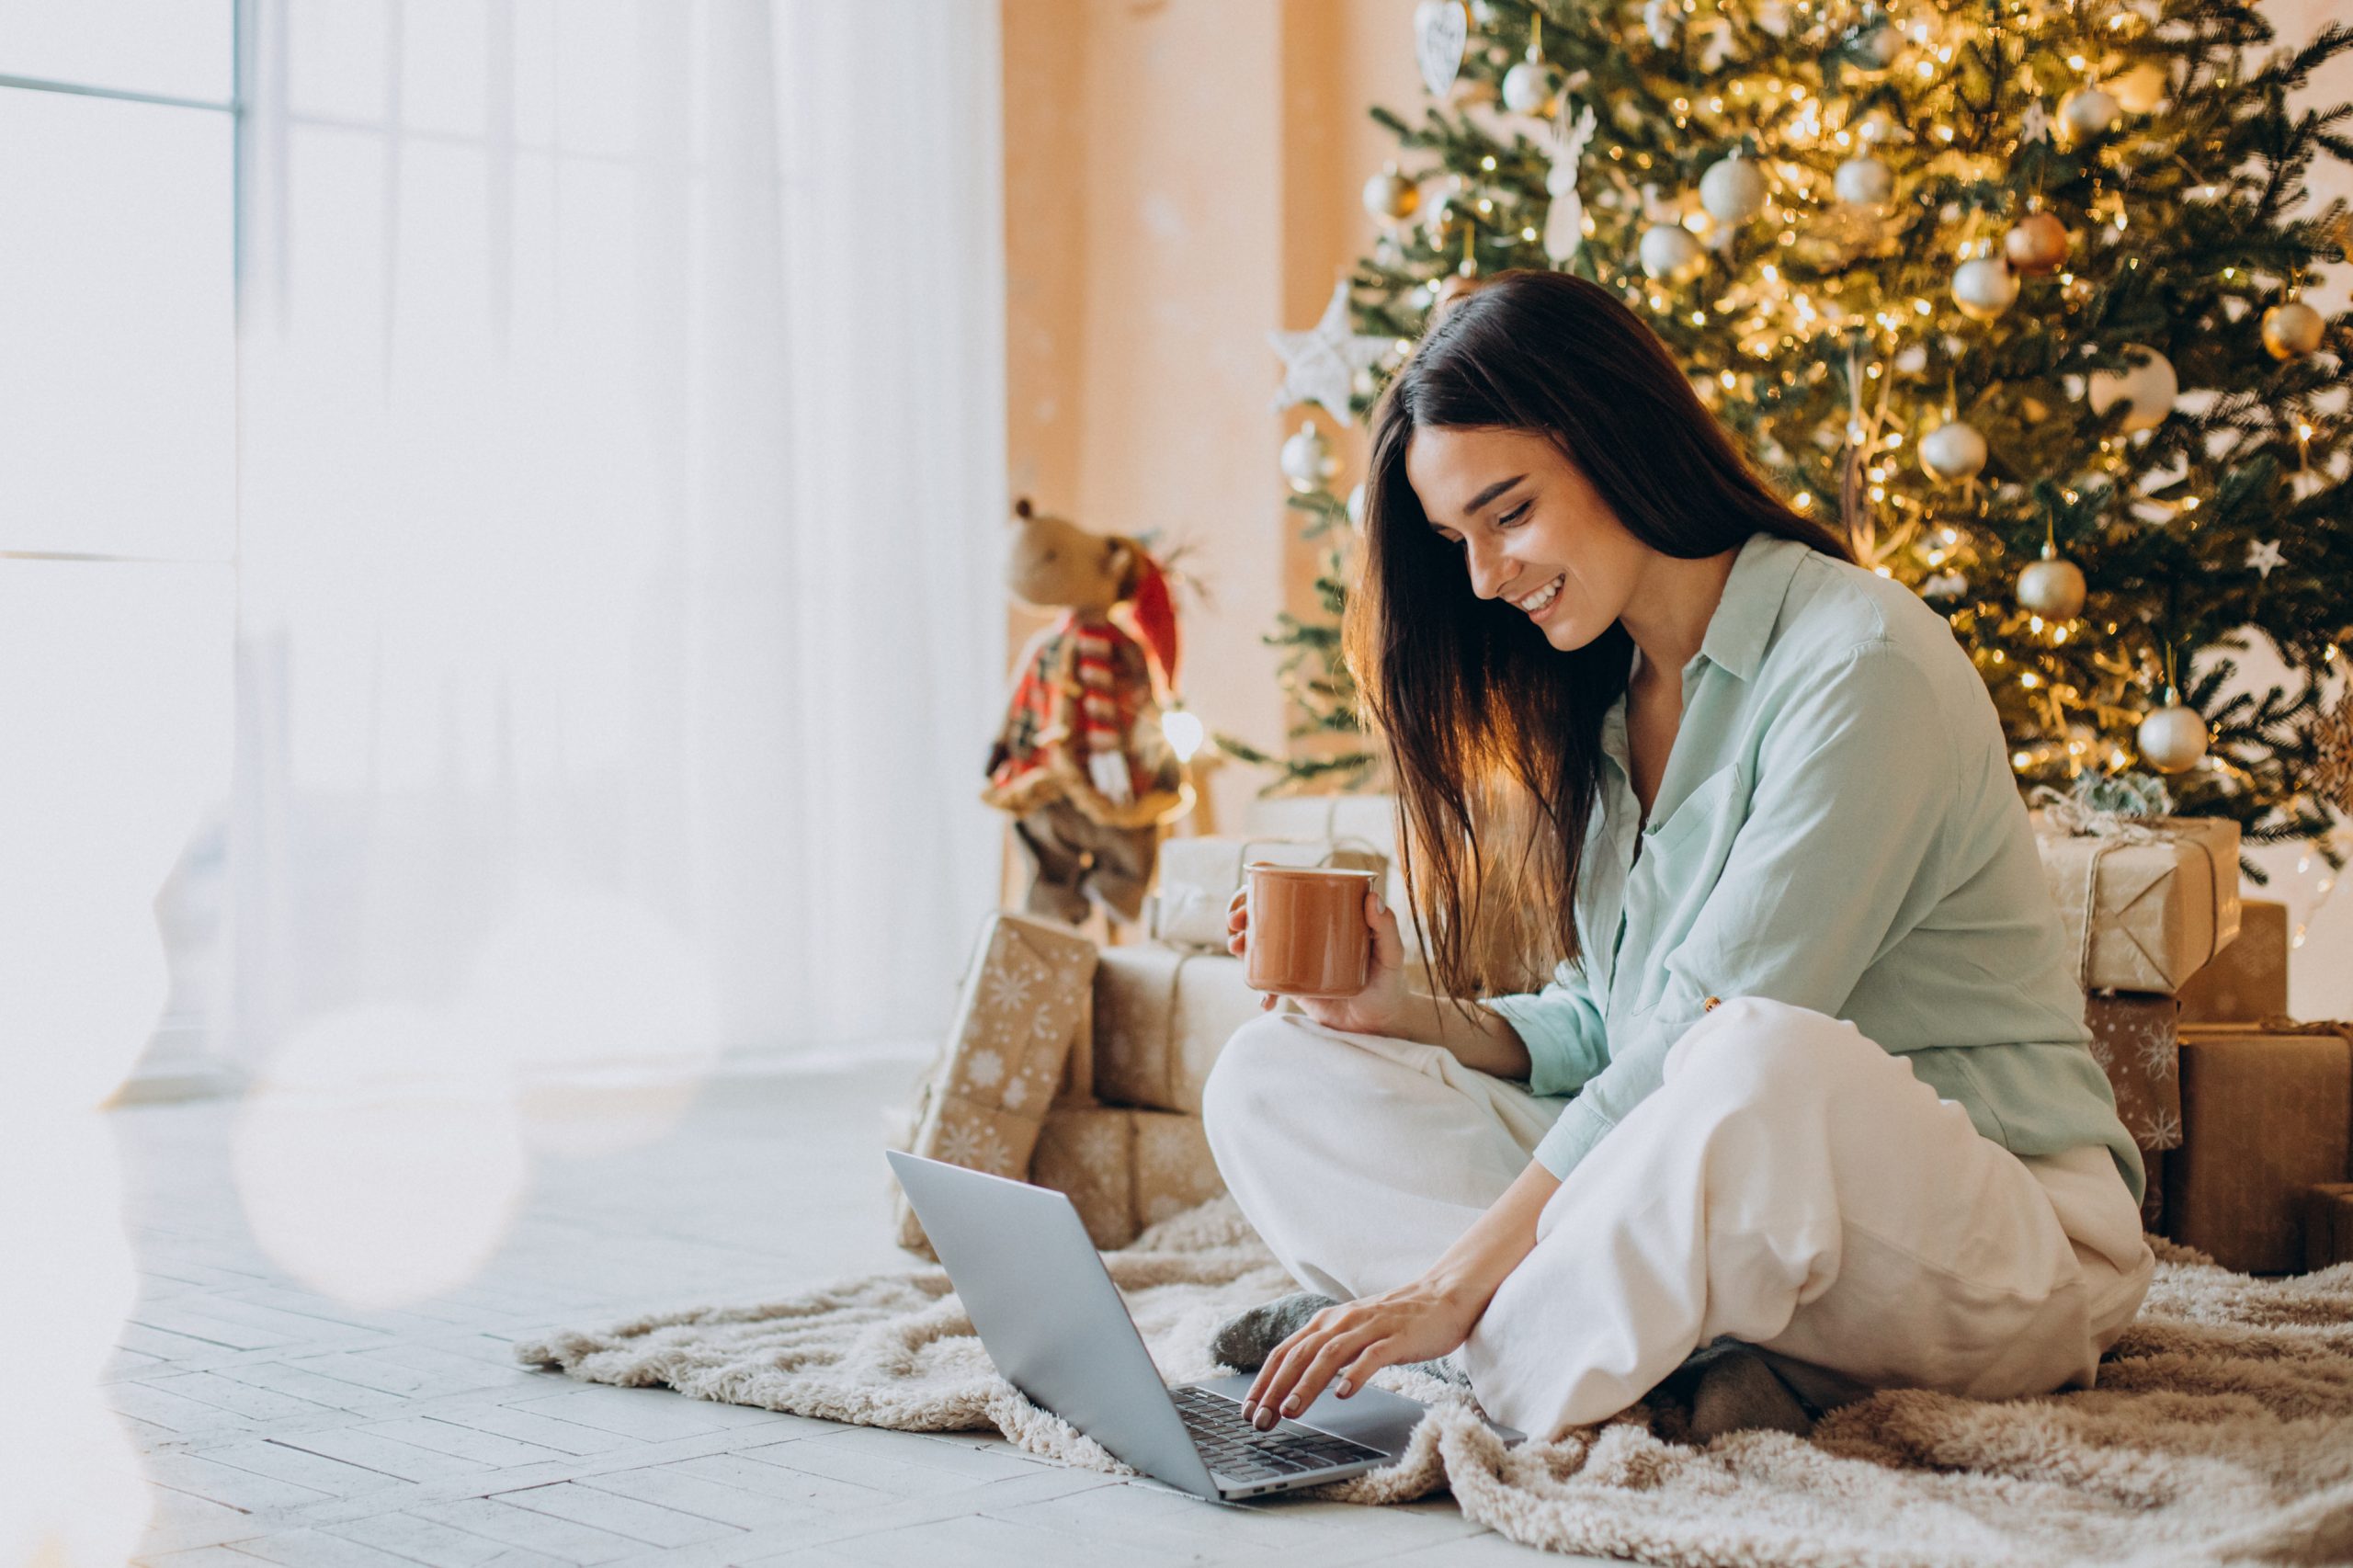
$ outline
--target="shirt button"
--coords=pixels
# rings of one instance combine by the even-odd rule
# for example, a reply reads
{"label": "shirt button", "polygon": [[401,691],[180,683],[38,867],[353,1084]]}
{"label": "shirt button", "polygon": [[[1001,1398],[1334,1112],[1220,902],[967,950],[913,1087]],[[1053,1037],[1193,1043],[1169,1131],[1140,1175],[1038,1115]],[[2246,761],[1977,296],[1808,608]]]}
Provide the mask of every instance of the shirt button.
{"label": "shirt button", "polygon": [[1721,1005],[1721,998],[1711,994],[1705,998],[1703,1004],[1703,1012],[1711,1011]]}

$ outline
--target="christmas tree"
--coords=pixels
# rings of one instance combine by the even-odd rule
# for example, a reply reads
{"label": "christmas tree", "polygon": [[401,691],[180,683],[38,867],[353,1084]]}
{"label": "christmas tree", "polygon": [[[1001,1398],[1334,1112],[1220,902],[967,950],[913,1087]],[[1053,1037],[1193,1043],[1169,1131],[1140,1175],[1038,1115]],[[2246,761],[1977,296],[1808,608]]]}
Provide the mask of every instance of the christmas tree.
{"label": "christmas tree", "polygon": [[[2351,317],[2325,318],[2298,296],[2314,266],[2345,259],[2345,204],[2305,211],[2304,179],[2317,156],[2353,159],[2353,107],[2292,113],[2286,98],[2353,39],[2344,25],[2288,49],[2252,8],[2206,0],[1985,0],[1982,3],[1649,0],[1647,5],[1433,0],[1418,8],[1415,46],[1431,96],[1417,123],[1377,108],[1401,154],[1363,193],[1384,232],[1313,333],[1276,335],[1290,370],[1279,401],[1360,417],[1434,308],[1502,268],[1568,268],[1615,290],[1646,318],[1794,506],[1842,520],[1865,563],[1912,586],[1946,615],[1997,702],[2022,787],[2154,767],[2181,812],[2234,817],[2254,842],[2316,836],[2353,803],[2353,698],[2336,699],[2353,618]],[[1312,421],[1285,446],[1283,466],[1308,531],[1326,547],[1318,588],[1330,623],[1287,617],[1275,634],[1304,736],[1353,737],[1290,762],[1224,742],[1283,770],[1274,789],[1354,785],[1375,775],[1337,649],[1350,507],[1330,489],[1336,465]],[[2257,694],[2230,691],[2247,637],[2268,639],[2290,677]]]}

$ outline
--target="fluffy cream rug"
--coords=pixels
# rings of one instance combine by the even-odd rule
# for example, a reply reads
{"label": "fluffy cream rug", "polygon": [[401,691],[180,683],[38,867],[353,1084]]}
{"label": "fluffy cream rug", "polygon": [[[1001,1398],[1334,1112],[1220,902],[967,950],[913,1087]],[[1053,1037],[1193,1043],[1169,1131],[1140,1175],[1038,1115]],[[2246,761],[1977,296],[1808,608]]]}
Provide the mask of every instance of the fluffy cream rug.
{"label": "fluffy cream rug", "polygon": [[[1661,1401],[1555,1441],[1506,1450],[1478,1421],[1458,1390],[1394,1368],[1373,1381],[1435,1403],[1397,1465],[1317,1491],[1342,1501],[1380,1505],[1449,1489],[1466,1514],[1528,1545],[1669,1564],[2342,1563],[2353,1560],[2353,1263],[2298,1279],[2254,1279],[2155,1239],[2161,1263],[2141,1319],[2104,1362],[2098,1389],[1992,1404],[1916,1391],[1887,1391],[1826,1416],[1810,1439],[1751,1431],[1691,1447],[1684,1411]],[[668,1386],[690,1396],[914,1431],[996,1428],[1024,1449],[1073,1465],[1132,1474],[1092,1440],[1035,1406],[996,1375],[938,1267],[852,1278],[774,1302],[688,1310],[520,1342],[517,1358],[596,1382]],[[1173,1383],[1227,1373],[1206,1351],[1212,1327],[1232,1312],[1294,1288],[1232,1204],[1223,1198],[1154,1227],[1107,1261],[1162,1371]]]}

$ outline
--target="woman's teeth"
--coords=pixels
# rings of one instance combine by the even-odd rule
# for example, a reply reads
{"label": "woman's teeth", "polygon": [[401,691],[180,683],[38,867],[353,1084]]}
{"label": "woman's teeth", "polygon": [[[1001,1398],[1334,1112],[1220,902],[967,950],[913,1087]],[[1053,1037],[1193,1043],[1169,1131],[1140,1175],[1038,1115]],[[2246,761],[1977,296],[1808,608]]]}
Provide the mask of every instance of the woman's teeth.
{"label": "woman's teeth", "polygon": [[1553,602],[1564,583],[1564,574],[1557,577],[1536,594],[1526,598],[1515,601],[1522,609],[1532,616],[1541,614]]}

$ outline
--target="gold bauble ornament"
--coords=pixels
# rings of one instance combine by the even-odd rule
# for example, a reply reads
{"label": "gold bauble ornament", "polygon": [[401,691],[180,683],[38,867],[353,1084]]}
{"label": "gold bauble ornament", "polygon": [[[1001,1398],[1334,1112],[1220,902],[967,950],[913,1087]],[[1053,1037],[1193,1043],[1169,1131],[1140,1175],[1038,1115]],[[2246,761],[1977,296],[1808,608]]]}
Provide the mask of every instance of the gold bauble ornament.
{"label": "gold bauble ornament", "polygon": [[2000,257],[1983,257],[1963,262],[1955,270],[1950,290],[1956,303],[1964,313],[1980,322],[1989,322],[1998,317],[2016,301],[2019,288],[2017,276]]}
{"label": "gold bauble ornament", "polygon": [[2145,716],[2136,729],[2136,743],[2144,761],[2163,774],[2176,774],[2191,768],[2207,754],[2211,739],[2210,728],[2201,713],[2179,701],[2177,693],[2168,688],[2166,704]]}
{"label": "gold bauble ornament", "polygon": [[2013,270],[2030,275],[2042,275],[2055,271],[2067,259],[2072,239],[2064,224],[2055,215],[2046,212],[2029,213],[2008,231],[2004,239],[2004,255]]}
{"label": "gold bauble ornament", "polygon": [[1363,205],[1370,215],[1384,223],[1400,223],[1411,218],[1420,208],[1420,195],[1417,184],[1404,176],[1393,163],[1366,181],[1362,193]]}
{"label": "gold bauble ornament", "polygon": [[2054,550],[2046,545],[2042,558],[2029,564],[2018,575],[2015,597],[2021,608],[2048,620],[2068,620],[2082,611],[2088,593],[2086,579],[2079,566],[2071,561],[2057,556]]}
{"label": "gold bauble ornament", "polygon": [[2264,347],[2276,358],[2282,361],[2313,354],[2321,347],[2325,333],[2325,321],[2317,310],[2300,301],[2290,300],[2265,310],[2259,324]]}

